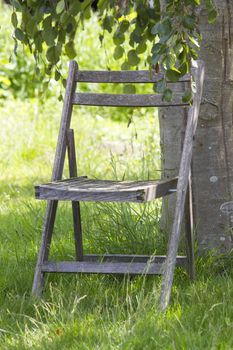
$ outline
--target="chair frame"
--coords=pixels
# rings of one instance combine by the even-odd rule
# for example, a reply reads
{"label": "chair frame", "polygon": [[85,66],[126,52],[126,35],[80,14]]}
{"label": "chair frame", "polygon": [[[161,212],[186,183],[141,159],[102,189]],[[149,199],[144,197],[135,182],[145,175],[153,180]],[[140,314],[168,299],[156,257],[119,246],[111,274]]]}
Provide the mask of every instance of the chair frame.
{"label": "chair frame", "polygon": [[[50,246],[56,215],[58,200],[48,200],[45,215],[40,249],[33,282],[32,294],[39,297],[43,289],[45,273],[52,272],[110,273],[147,274],[163,274],[159,308],[162,310],[166,309],[169,303],[174,274],[175,265],[188,267],[189,274],[192,280],[195,276],[194,259],[193,216],[191,178],[191,166],[193,142],[197,124],[202,95],[204,76],[204,63],[200,61],[195,62],[195,66],[191,70],[191,75],[184,76],[179,82],[191,82],[192,90],[192,105],[182,102],[182,96],[175,96],[171,103],[162,100],[161,96],[154,94],[137,95],[90,94],[75,92],[77,82],[114,83],[153,83],[163,78],[163,74],[158,74],[147,71],[79,71],[76,61],[70,63],[63,108],[51,182],[56,182],[62,179],[66,150],[68,155],[70,178],[78,178],[77,169],[74,138],[74,132],[70,127],[73,105],[134,106],[166,107],[171,106],[189,106],[187,122],[176,190],[176,203],[172,228],[166,256],[124,255],[105,254],[101,256],[97,255],[84,255],[83,251],[80,209],[79,201],[72,200],[73,223],[76,261],[72,262],[48,262]],[[187,256],[177,256],[178,247],[183,217],[185,216]],[[195,90],[193,87],[195,81]]]}

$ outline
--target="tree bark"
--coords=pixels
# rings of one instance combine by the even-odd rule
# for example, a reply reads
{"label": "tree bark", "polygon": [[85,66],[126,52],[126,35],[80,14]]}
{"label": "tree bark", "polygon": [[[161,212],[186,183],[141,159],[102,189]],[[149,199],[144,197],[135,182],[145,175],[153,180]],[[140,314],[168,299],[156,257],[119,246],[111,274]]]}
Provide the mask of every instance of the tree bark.
{"label": "tree bark", "polygon": [[[195,142],[193,161],[193,180],[194,214],[198,247],[201,252],[212,249],[216,249],[221,252],[229,250],[233,247],[233,239],[232,235],[233,227],[233,134],[232,126],[233,122],[233,2],[229,0],[215,0],[219,15],[215,24],[208,24],[207,14],[203,9],[201,12],[200,29],[203,36],[200,58],[206,62],[206,73],[204,89],[203,104],[201,108]],[[178,172],[175,164],[179,164],[181,143],[182,122],[184,115],[182,110],[177,109],[175,113],[170,110],[160,112],[161,139],[163,155],[164,177],[169,178]],[[163,223],[168,223],[167,228],[170,222],[164,219],[168,213],[165,208],[172,208],[172,199],[168,199],[168,205],[163,204]],[[175,146],[170,147],[173,138]],[[168,145],[165,150],[163,145]]]}

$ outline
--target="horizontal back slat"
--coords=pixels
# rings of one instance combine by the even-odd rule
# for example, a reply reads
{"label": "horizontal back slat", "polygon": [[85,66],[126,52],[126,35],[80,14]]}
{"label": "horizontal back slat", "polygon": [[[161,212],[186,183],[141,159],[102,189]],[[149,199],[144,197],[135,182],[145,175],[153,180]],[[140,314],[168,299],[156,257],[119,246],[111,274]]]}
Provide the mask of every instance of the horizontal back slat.
{"label": "horizontal back slat", "polygon": [[182,94],[178,95],[173,94],[173,100],[170,102],[163,101],[161,95],[151,94],[109,94],[87,93],[75,93],[72,100],[72,103],[78,105],[101,106],[110,106],[115,107],[119,106],[124,107],[157,107],[180,106],[185,106],[189,104],[182,101]]}
{"label": "horizontal back slat", "polygon": [[[162,73],[157,74],[156,72],[151,72],[148,70],[143,71],[77,71],[75,78],[76,82],[102,83],[153,83],[164,78],[164,74]],[[190,82],[190,75],[186,75],[180,78],[179,82]]]}

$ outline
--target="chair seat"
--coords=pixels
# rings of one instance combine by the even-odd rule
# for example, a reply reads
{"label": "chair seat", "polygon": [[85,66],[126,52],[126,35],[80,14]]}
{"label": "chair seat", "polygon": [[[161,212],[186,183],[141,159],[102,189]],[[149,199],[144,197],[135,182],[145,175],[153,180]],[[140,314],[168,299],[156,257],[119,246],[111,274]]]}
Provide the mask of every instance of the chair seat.
{"label": "chair seat", "polygon": [[36,199],[47,200],[65,200],[78,201],[123,202],[147,202],[172,193],[176,190],[177,178],[175,178],[165,181],[158,180],[138,181],[117,181],[105,180],[89,179],[86,177],[78,177],[69,179],[56,181],[41,185],[35,186],[35,195]]}

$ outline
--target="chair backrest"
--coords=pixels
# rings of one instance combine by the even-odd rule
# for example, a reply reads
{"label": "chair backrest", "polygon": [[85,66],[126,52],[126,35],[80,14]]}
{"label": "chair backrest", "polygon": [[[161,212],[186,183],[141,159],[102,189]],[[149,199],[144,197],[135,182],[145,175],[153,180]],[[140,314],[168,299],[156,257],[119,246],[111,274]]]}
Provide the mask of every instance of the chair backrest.
{"label": "chair backrest", "polygon": [[[153,83],[162,79],[164,75],[143,71],[80,71],[76,62],[72,61],[70,63],[63,108],[57,145],[53,171],[52,180],[57,180],[61,179],[63,170],[67,143],[67,131],[70,126],[72,110],[72,106],[76,104],[82,105],[99,106],[123,106],[140,107],[147,106],[154,107],[183,106],[189,106],[188,119],[186,130],[184,145],[182,154],[185,158],[184,164],[187,165],[185,151],[189,154],[188,159],[190,159],[189,141],[192,145],[192,140],[195,133],[201,100],[204,75],[204,63],[200,61],[196,62],[196,66],[192,68],[191,75],[183,77],[180,81],[182,83],[190,83],[191,87],[193,104],[191,105],[182,101],[182,94],[177,95],[175,93],[171,102],[163,101],[162,95],[156,94],[104,94],[80,93],[75,91],[77,82],[104,83]],[[193,81],[195,81],[196,87],[193,89]]]}
{"label": "chair backrest", "polygon": [[[117,94],[95,93],[85,93],[75,92],[72,99],[72,103],[76,105],[101,106],[124,107],[157,107],[180,106],[186,106],[190,104],[182,100],[183,93],[174,92],[171,103],[163,100],[162,95],[154,93],[150,94]],[[75,74],[75,82],[102,83],[121,83],[125,84],[132,83],[154,83],[164,78],[165,74],[147,71],[83,71],[77,70]],[[178,84],[183,83],[191,83],[191,75],[185,75],[179,80]],[[172,83],[170,80],[168,83]]]}

